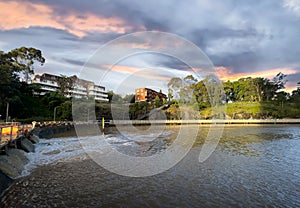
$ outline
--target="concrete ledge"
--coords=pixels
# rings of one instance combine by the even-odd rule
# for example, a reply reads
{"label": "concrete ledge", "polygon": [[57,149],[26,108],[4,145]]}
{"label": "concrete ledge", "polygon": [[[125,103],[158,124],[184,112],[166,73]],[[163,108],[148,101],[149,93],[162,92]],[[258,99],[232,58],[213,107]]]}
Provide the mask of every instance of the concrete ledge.
{"label": "concrete ledge", "polygon": [[220,124],[300,124],[300,119],[242,119],[240,120],[236,119],[226,120],[216,119],[214,120],[111,120],[109,124],[112,126],[119,125],[162,125],[162,124],[167,125],[171,125],[190,124]]}

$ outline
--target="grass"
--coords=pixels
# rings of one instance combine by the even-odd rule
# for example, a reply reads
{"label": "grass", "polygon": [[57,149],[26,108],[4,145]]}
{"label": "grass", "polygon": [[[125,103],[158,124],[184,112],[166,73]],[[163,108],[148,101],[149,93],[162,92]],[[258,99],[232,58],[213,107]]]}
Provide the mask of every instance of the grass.
{"label": "grass", "polygon": [[264,118],[300,118],[300,109],[298,105],[294,103],[290,103],[270,102],[234,102],[236,103],[231,103],[227,104],[227,108],[226,113],[229,117],[234,118],[242,118],[246,119],[253,118],[259,119]]}

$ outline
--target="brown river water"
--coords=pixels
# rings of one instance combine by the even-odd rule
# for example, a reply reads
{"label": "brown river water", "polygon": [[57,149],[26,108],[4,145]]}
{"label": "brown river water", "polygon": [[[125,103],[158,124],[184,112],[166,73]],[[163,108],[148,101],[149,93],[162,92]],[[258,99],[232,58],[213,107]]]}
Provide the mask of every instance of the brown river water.
{"label": "brown river water", "polygon": [[[203,127],[189,153],[175,166],[164,172],[153,176],[143,177],[130,177],[118,175],[108,171],[93,161],[85,152],[76,137],[55,138],[50,140],[42,139],[36,147],[36,153],[31,153],[27,155],[31,162],[27,165],[23,175],[9,189],[0,200],[0,207],[300,207],[300,125],[276,125],[250,126],[226,126],[221,139],[216,149],[208,159],[202,163],[198,162],[199,154],[209,127]],[[113,129],[107,129],[105,138],[109,144],[128,155],[143,156],[151,155],[164,150],[171,144],[180,128],[179,126],[169,126],[159,138],[149,143],[143,145],[124,137]]]}

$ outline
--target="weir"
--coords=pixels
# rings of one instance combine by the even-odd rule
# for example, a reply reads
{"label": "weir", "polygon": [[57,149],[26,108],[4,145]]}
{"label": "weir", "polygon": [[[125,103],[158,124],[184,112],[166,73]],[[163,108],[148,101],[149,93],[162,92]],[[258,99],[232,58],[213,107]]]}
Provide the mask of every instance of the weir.
{"label": "weir", "polygon": [[3,192],[12,184],[13,180],[21,176],[25,166],[29,161],[26,155],[26,152],[35,152],[35,148],[34,144],[38,143],[40,137],[47,138],[51,138],[55,134],[57,134],[68,131],[73,127],[69,122],[57,122],[39,123],[33,122],[33,125],[22,125],[19,123],[7,123],[0,125],[0,199]]}
{"label": "weir", "polygon": [[253,124],[300,124],[300,119],[225,119],[227,120],[220,119],[216,119],[214,120],[111,120],[109,123],[110,126],[121,125],[182,125],[186,124],[189,125],[202,125],[221,124],[225,124],[229,125],[234,124],[243,124],[241,125]]}
{"label": "weir", "polygon": [[13,181],[13,179],[18,177],[22,173],[24,166],[28,161],[27,157],[25,156],[25,152],[34,152],[34,147],[33,143],[39,142],[36,138],[33,138],[32,141],[29,141],[30,136],[30,132],[32,129],[32,125],[23,125],[13,122],[15,123],[7,123],[0,125],[0,154],[1,152],[0,159],[0,196],[4,190],[9,187],[9,186]]}
{"label": "weir", "polygon": [[20,123],[16,123],[14,122],[12,123],[8,123],[0,125],[0,150],[8,151],[7,150],[8,146],[16,146],[16,142],[27,136],[32,129],[32,125],[26,124],[28,125],[21,125]]}

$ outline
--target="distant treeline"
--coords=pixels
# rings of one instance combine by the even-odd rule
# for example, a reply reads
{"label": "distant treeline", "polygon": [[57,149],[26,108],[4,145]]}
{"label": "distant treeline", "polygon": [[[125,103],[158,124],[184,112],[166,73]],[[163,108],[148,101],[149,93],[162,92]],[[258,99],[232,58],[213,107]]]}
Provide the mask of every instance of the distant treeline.
{"label": "distant treeline", "polygon": [[169,88],[168,98],[177,101],[166,111],[170,119],[180,119],[182,115],[179,106],[182,106],[181,110],[192,113],[195,119],[208,119],[214,117],[214,107],[217,106],[226,105],[224,109],[227,118],[234,119],[244,119],[255,118],[259,119],[268,118],[283,118],[285,117],[300,118],[300,87],[297,87],[291,94],[284,91],[286,82],[286,75],[280,72],[272,79],[263,78],[259,77],[255,78],[249,77],[240,79],[236,81],[229,81],[220,83],[218,80],[208,75],[205,79],[199,81],[190,75],[182,79],[178,78],[172,78],[168,84]]}
{"label": "distant treeline", "polygon": [[[168,84],[169,89],[166,101],[157,98],[151,103],[143,102],[135,103],[134,94],[127,95],[123,97],[111,91],[108,93],[109,99],[109,103],[96,103],[93,111],[97,120],[103,117],[107,119],[112,119],[111,104],[117,104],[130,106],[128,114],[130,119],[144,119],[146,114],[159,107],[168,104],[167,108],[163,109],[167,119],[181,119],[183,114],[185,115],[189,114],[195,119],[208,119],[214,116],[212,110],[215,105],[223,105],[227,104],[227,109],[226,116],[232,118],[247,118],[286,117],[300,117],[300,89],[299,87],[290,94],[284,91],[286,80],[286,75],[279,73],[271,80],[264,78],[242,78],[237,81],[227,81],[220,84],[216,80],[209,76],[202,80],[197,80],[191,75],[184,78],[180,78],[176,77],[171,79]],[[66,97],[66,89],[72,85],[65,75],[58,82],[61,89],[57,92],[48,93],[43,96],[38,96],[39,86],[34,84],[28,84],[31,75],[34,74],[34,67],[37,63],[43,65],[45,60],[40,49],[22,47],[6,53],[0,50],[0,68],[1,72],[0,87],[0,120],[12,120],[28,122],[35,120],[42,121],[49,120],[53,120],[55,115],[56,120],[72,120],[72,99]],[[92,111],[81,111],[88,116]],[[124,108],[120,107],[120,111]]]}

